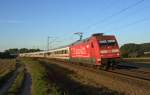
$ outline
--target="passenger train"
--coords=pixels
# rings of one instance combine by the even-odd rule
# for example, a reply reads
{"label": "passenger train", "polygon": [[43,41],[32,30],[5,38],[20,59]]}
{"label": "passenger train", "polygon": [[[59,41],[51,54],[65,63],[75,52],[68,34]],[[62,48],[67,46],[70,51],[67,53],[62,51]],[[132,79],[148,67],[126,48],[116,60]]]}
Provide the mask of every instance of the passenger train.
{"label": "passenger train", "polygon": [[36,52],[28,53],[22,53],[21,52],[20,57],[35,57],[48,58],[61,59],[65,60],[69,60],[69,62],[80,63],[89,64],[95,66],[102,67],[106,70],[110,68],[110,67],[114,67],[119,63],[120,57],[120,52],[118,44],[116,39],[114,35],[105,35],[102,33],[98,33],[94,34],[90,37],[86,39],[77,41],[67,46],[62,47],[54,49],[47,51]]}

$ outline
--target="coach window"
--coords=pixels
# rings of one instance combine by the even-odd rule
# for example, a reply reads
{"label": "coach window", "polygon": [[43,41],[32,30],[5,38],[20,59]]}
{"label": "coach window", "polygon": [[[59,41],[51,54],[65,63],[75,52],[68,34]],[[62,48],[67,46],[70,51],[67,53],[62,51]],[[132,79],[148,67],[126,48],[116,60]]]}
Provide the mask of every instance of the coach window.
{"label": "coach window", "polygon": [[63,54],[66,54],[66,50],[65,49]]}
{"label": "coach window", "polygon": [[50,51],[49,53],[46,54],[51,55]]}
{"label": "coach window", "polygon": [[57,54],[57,51],[53,52],[56,54]]}
{"label": "coach window", "polygon": [[68,54],[68,50],[66,50],[66,54]]}
{"label": "coach window", "polygon": [[63,54],[65,54],[65,50],[63,50]]}
{"label": "coach window", "polygon": [[62,54],[64,54],[64,50],[62,50]]}
{"label": "coach window", "polygon": [[58,51],[58,54],[61,54],[61,51]]}
{"label": "coach window", "polygon": [[65,50],[65,55],[67,52],[67,50]]}
{"label": "coach window", "polygon": [[63,50],[63,54],[65,54],[65,50]]}
{"label": "coach window", "polygon": [[62,54],[65,54],[65,50],[62,50]]}

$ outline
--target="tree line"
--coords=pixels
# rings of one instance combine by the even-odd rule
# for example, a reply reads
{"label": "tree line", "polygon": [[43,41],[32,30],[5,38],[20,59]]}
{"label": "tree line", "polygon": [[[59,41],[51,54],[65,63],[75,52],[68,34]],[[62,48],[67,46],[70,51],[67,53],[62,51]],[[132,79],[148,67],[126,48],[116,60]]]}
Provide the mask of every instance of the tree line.
{"label": "tree line", "polygon": [[[120,47],[121,55],[122,57],[126,58],[133,57],[131,58],[136,57],[150,57],[150,43],[137,44],[133,43],[127,43],[129,44],[125,44]],[[22,48],[20,49],[16,48],[12,48],[14,49],[10,49],[3,51],[5,52],[0,52],[0,58],[13,58],[17,57],[19,53],[24,53],[35,52],[42,51],[39,49],[32,49]]]}
{"label": "tree line", "polygon": [[19,53],[24,53],[35,52],[42,51],[39,49],[31,49],[23,48],[19,49],[17,48],[14,48],[6,50],[4,52],[0,52],[0,58],[16,58],[17,57]]}
{"label": "tree line", "polygon": [[127,57],[125,58],[132,57],[150,57],[150,43],[137,44],[133,43],[128,43],[130,44],[124,44],[123,47],[122,45],[120,49],[122,57]]}

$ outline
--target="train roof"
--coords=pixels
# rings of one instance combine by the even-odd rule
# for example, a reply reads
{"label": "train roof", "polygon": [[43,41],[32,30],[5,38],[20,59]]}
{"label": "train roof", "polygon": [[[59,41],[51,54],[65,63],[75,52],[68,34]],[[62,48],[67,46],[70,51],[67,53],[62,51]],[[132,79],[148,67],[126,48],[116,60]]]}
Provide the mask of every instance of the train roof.
{"label": "train roof", "polygon": [[47,51],[40,51],[36,52],[32,52],[24,53],[19,53],[22,54],[34,54],[45,53]]}
{"label": "train roof", "polygon": [[65,48],[69,47],[71,45],[64,45],[66,46],[62,46],[55,48],[49,50],[54,50],[58,49]]}
{"label": "train roof", "polygon": [[96,37],[113,37],[115,35],[104,35],[104,33],[96,33],[92,35],[92,36],[82,40],[79,40],[75,42],[70,45],[71,46],[83,43],[87,42],[91,39],[89,38]]}
{"label": "train roof", "polygon": [[52,52],[56,51],[69,49],[69,48],[68,44],[67,46],[63,46],[58,48],[52,49],[46,52]]}
{"label": "train roof", "polygon": [[68,45],[63,46],[51,49],[52,50],[44,51],[35,52],[23,53],[20,54],[34,54],[45,53],[57,50],[68,48],[71,46],[83,43],[87,42],[91,39],[90,38],[94,37],[98,37],[105,36],[110,37],[114,35],[104,35],[104,33],[94,33],[96,34],[92,34],[92,36],[82,40],[78,40],[73,43],[72,43]]}
{"label": "train roof", "polygon": [[83,43],[88,42],[91,37],[96,36],[103,36],[105,34],[103,33],[94,33],[96,34],[92,34],[92,36],[82,40],[79,40],[71,44],[71,45],[75,45]]}

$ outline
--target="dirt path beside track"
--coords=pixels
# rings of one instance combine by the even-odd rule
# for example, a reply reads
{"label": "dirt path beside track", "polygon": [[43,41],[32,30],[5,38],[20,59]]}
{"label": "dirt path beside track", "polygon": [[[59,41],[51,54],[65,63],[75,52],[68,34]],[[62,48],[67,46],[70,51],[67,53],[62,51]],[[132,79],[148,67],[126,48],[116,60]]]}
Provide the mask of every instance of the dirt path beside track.
{"label": "dirt path beside track", "polygon": [[[88,70],[84,69],[80,66],[71,65],[66,63],[66,64],[61,63],[52,61],[46,61],[44,60],[42,61],[48,63],[46,64],[51,64],[51,69],[55,69],[56,68],[55,74],[58,74],[64,71],[59,69],[62,68],[75,72],[70,74],[69,73],[69,77],[74,80],[81,84],[88,85],[95,88],[94,89],[93,92],[94,91],[100,92],[101,91],[106,90],[106,89],[101,90],[103,89],[101,88],[108,88],[112,90],[108,90],[105,92],[110,91],[112,93],[108,95],[113,95],[114,94],[116,95],[117,92],[113,92],[113,91],[117,91],[121,93],[120,94],[133,95],[150,95],[150,83],[148,82],[145,83],[145,82],[138,80],[132,80],[125,77],[117,77],[112,74],[108,74],[100,73],[100,72],[98,73],[92,72]],[[99,94],[97,93],[92,95],[107,95],[106,92],[105,94]],[[98,89],[96,88],[100,88],[102,89],[98,91]],[[88,89],[86,90],[90,90],[92,89]],[[60,78],[59,76],[58,80]]]}
{"label": "dirt path beside track", "polygon": [[12,77],[11,75],[10,79],[7,80],[6,83],[4,83],[2,87],[0,89],[0,95],[5,95],[3,94],[7,91],[14,81],[16,79],[17,75],[19,72],[18,70],[19,66],[17,66],[15,72],[14,70]]}
{"label": "dirt path beside track", "polygon": [[23,86],[20,94],[18,95],[31,95],[31,91],[32,81],[30,73],[28,71],[27,67],[25,67],[25,78]]}

